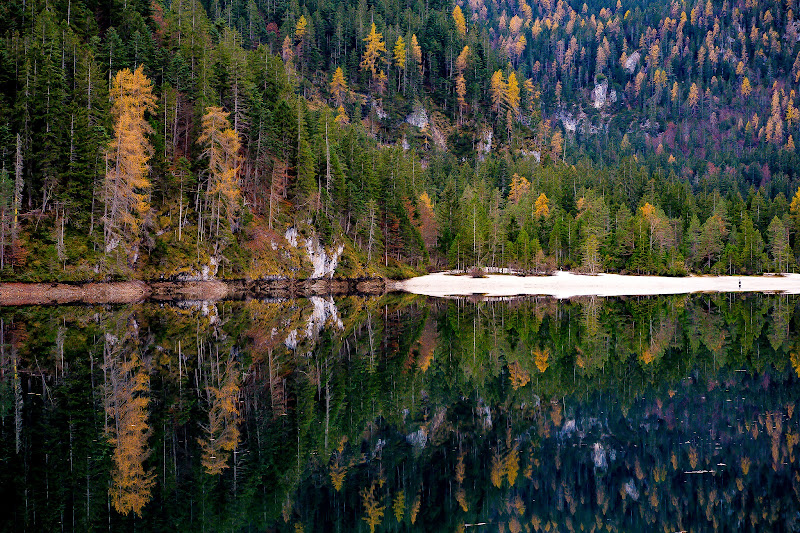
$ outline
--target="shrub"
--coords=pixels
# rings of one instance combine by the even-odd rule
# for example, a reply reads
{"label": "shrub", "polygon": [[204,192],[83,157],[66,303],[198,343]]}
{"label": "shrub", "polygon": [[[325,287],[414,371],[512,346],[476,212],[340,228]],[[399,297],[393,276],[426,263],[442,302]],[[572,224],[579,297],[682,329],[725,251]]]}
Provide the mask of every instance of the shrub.
{"label": "shrub", "polygon": [[480,267],[474,266],[475,267],[471,267],[468,271],[468,275],[473,278],[481,278],[486,277],[485,274],[484,270]]}

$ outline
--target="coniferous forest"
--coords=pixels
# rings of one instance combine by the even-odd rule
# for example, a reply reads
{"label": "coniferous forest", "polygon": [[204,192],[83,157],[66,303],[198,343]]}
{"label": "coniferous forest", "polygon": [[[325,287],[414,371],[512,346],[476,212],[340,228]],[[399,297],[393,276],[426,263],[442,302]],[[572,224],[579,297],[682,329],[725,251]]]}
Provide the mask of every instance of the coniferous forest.
{"label": "coniferous forest", "polygon": [[797,136],[800,125],[800,22],[794,20],[797,3],[759,0],[676,2],[473,0],[452,2],[228,0],[3,0],[0,13],[0,279],[18,281],[219,278],[411,276],[428,268],[512,267],[532,274],[564,269],[681,275],[692,272],[741,274],[795,271],[800,252]]}

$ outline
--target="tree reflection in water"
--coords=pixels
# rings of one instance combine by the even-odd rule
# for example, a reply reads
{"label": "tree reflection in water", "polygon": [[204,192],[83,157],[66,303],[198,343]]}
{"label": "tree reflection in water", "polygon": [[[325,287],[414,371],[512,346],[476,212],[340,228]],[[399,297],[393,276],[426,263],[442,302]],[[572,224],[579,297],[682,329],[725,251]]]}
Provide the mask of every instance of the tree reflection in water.
{"label": "tree reflection in water", "polygon": [[406,295],[360,298],[136,305],[117,307],[33,307],[0,309],[0,455],[0,492],[11,509],[2,520],[4,529],[33,530],[141,529],[327,531],[455,531],[477,524],[501,531],[730,530],[787,530],[799,528],[800,469],[796,461],[800,431],[795,405],[800,369],[797,297],[712,295],[558,301],[544,298],[492,301],[477,299],[433,300]]}

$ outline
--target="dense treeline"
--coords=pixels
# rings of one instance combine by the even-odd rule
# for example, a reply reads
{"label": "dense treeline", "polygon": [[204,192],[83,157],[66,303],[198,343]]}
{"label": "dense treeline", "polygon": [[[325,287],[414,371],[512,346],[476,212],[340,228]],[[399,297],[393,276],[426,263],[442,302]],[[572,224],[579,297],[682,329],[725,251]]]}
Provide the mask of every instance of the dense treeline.
{"label": "dense treeline", "polygon": [[103,18],[82,3],[71,4],[69,17],[52,6],[32,2],[24,13],[12,12],[4,48],[3,122],[2,219],[1,261],[8,277],[91,277],[128,276],[132,266],[150,275],[201,270],[201,266],[220,265],[222,275],[258,275],[288,270],[287,261],[273,250],[286,247],[285,228],[295,226],[303,236],[314,228],[323,245],[346,242],[345,258],[339,263],[347,274],[361,275],[379,265],[418,264],[427,256],[412,220],[415,179],[422,182],[419,159],[397,147],[377,144],[360,124],[347,126],[328,107],[296,95],[295,72],[265,45],[245,50],[240,36],[221,22],[212,24],[199,2],[176,2],[170,7],[131,3]]}
{"label": "dense treeline", "polygon": [[793,138],[800,124],[794,84],[800,73],[798,26],[792,10],[780,2],[699,2],[695,5],[649,3],[635,6],[542,2],[375,3],[196,1],[106,3],[86,0],[55,3],[36,1],[3,5],[0,81],[0,269],[5,279],[72,279],[215,274],[220,276],[313,275],[296,235],[326,246],[340,275],[406,275],[432,261],[438,266],[509,266],[536,273],[561,268],[678,274],[693,271],[751,273],[794,270],[798,251],[797,155]]}
{"label": "dense treeline", "polygon": [[782,191],[772,198],[752,187],[743,196],[735,186],[726,186],[719,172],[700,183],[697,192],[671,172],[668,176],[653,175],[631,158],[615,168],[598,168],[584,163],[543,168],[524,161],[508,166],[505,172],[512,173],[507,199],[502,188],[492,185],[500,173],[497,162],[486,163],[476,171],[468,167],[460,168],[460,181],[446,180],[442,186],[438,248],[450,265],[462,268],[474,266],[508,267],[523,271],[543,273],[558,268],[577,268],[592,273],[600,271],[682,275],[690,271],[735,274],[753,274],[768,271],[786,272],[796,270],[798,217],[800,213],[800,194],[789,201]]}

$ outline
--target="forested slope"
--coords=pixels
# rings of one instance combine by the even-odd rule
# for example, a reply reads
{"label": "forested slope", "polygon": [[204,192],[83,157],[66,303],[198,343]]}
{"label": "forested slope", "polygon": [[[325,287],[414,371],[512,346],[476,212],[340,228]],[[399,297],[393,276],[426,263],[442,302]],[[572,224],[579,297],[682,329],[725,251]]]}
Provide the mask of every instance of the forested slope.
{"label": "forested slope", "polygon": [[617,3],[537,2],[314,2],[235,1],[110,2],[65,0],[0,3],[0,139],[2,166],[0,173],[0,271],[3,279],[98,279],[173,276],[261,277],[267,275],[407,275],[426,266],[511,266],[540,273],[558,267],[677,275],[692,271],[751,273],[796,269],[800,197],[796,197],[798,160],[794,140],[800,120],[796,90],[800,72],[800,29],[790,5],[779,2]]}

